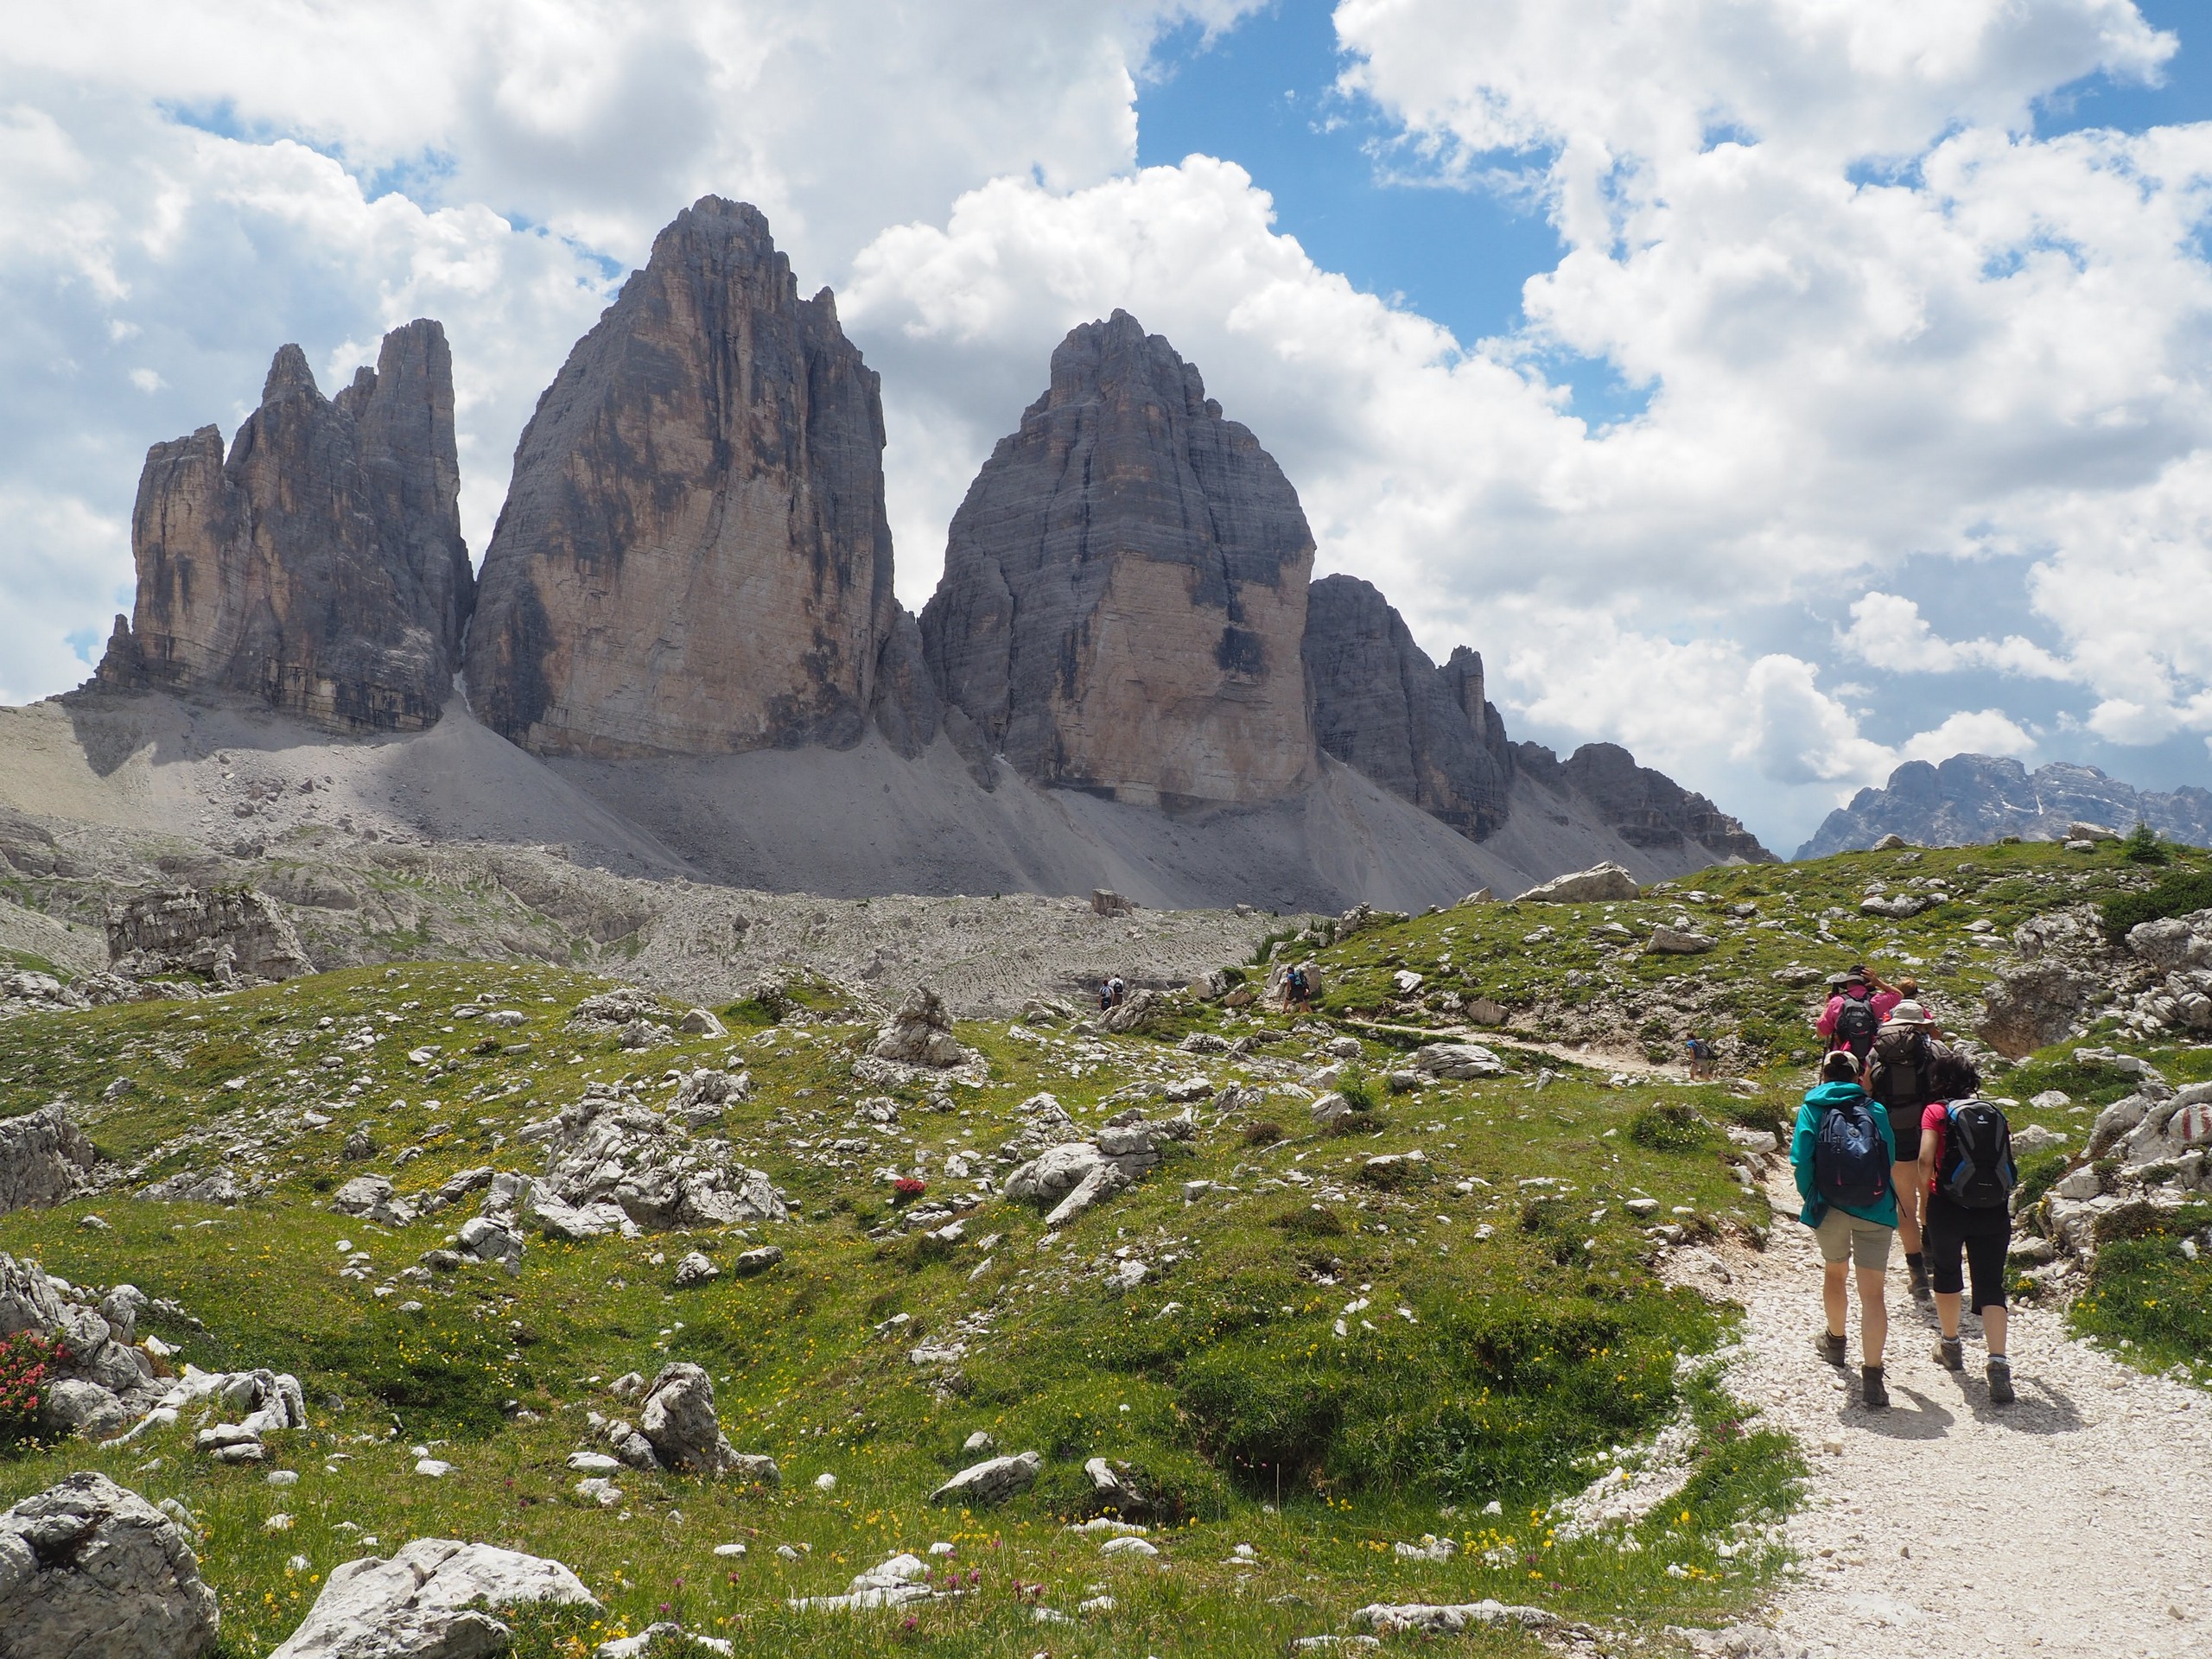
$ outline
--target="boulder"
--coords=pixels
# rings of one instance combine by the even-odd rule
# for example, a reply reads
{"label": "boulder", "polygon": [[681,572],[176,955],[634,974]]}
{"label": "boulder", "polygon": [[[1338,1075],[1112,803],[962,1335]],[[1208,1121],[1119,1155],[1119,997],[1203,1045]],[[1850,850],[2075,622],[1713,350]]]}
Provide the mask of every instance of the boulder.
{"label": "boulder", "polygon": [[2212,965],[2212,910],[2202,910],[2183,917],[2162,918],[2138,925],[2128,931],[2126,941],[2130,952],[2141,960],[2171,974]]}
{"label": "boulder", "polygon": [[1094,1515],[1109,1515],[1130,1522],[1147,1518],[1150,1513],[1150,1502],[1138,1487],[1127,1464],[1115,1465],[1103,1457],[1094,1457],[1086,1460],[1084,1471],[1091,1484],[1089,1507]]}
{"label": "boulder", "polygon": [[1880,851],[1900,850],[1907,845],[1903,836],[1894,832],[1885,834],[1872,843],[1871,850]]}
{"label": "boulder", "polygon": [[880,1028],[870,1051],[874,1058],[944,1070],[960,1065],[968,1058],[967,1052],[953,1036],[950,1020],[938,995],[928,987],[917,985],[909,993],[891,1020]]}
{"label": "boulder", "polygon": [[175,1522],[155,1506],[97,1472],[79,1472],[0,1514],[0,1654],[23,1659],[196,1659],[216,1645],[219,1619],[216,1593],[201,1580],[194,1552]]}
{"label": "boulder", "polygon": [[[474,597],[474,575],[461,531],[450,351],[439,322],[420,318],[384,336],[376,369],[361,368],[335,398],[324,398],[297,344],[276,352],[257,407],[238,427],[226,459],[216,426],[150,448],[142,473],[130,533],[138,583],[131,620],[118,618],[97,680],[112,689],[219,690],[245,694],[296,717],[342,730],[426,728],[437,721],[450,695]],[[239,972],[280,978],[242,961]]]}
{"label": "boulder", "polygon": [[973,1509],[994,1507],[1031,1488],[1043,1463],[1041,1454],[1033,1451],[1019,1454],[995,1457],[964,1468],[928,1496],[931,1504],[953,1504]]}
{"label": "boulder", "polygon": [[1652,954],[1677,955],[1700,954],[1713,950],[1716,942],[1711,937],[1662,925],[1655,928],[1646,945],[1647,952]]}
{"label": "boulder", "polygon": [[690,1288],[706,1284],[721,1276],[721,1271],[703,1252],[693,1251],[683,1256],[677,1265],[674,1281],[679,1288]]}
{"label": "boulder", "polygon": [[98,1158],[91,1141],[69,1118],[63,1103],[55,1102],[32,1112],[0,1121],[0,1215],[22,1209],[49,1207],[77,1194],[90,1177]]}
{"label": "boulder", "polygon": [[712,1379],[703,1368],[689,1362],[674,1362],[662,1368],[645,1393],[639,1414],[636,1433],[648,1444],[659,1465],[679,1472],[724,1476],[770,1485],[779,1484],[780,1470],[771,1457],[737,1453],[719,1429]]}
{"label": "boulder", "polygon": [[2000,974],[1985,990],[1982,1008],[1974,1027],[1978,1035],[2005,1057],[2018,1059],[2075,1031],[2099,981],[2056,960],[2046,957],[2018,965]]}
{"label": "boulder", "polygon": [[381,1176],[358,1176],[342,1184],[333,1195],[329,1205],[337,1213],[370,1221],[388,1227],[405,1226],[416,1219],[415,1207],[407,1200],[395,1198],[392,1181]]}
{"label": "boulder", "polygon": [[[789,1213],[785,1199],[763,1172],[734,1163],[726,1140],[692,1138],[664,1115],[626,1102],[603,1085],[588,1085],[584,1098],[542,1124],[527,1127],[523,1135],[546,1146],[547,1171],[509,1203],[517,1219],[564,1236],[586,1236],[628,1227],[723,1226],[784,1219]],[[487,1197],[486,1214],[498,1215],[498,1206]]]}
{"label": "boulder", "polygon": [[1558,876],[1521,893],[1514,902],[1558,903],[1611,902],[1636,899],[1639,891],[1633,875],[1618,863],[1605,862],[1587,869]]}
{"label": "boulder", "polygon": [[141,980],[165,975],[200,975],[222,984],[283,980],[313,971],[303,946],[289,919],[270,899],[253,887],[201,888],[183,885],[139,894],[109,909],[105,923],[111,964],[119,972]]}
{"label": "boulder", "polygon": [[478,1601],[493,1610],[533,1603],[595,1606],[599,1605],[573,1573],[561,1563],[481,1543],[427,1538],[410,1542],[389,1559],[368,1557],[334,1567],[308,1616],[269,1659],[474,1659],[505,1650],[512,1635],[492,1611],[470,1607]]}
{"label": "boulder", "polygon": [[1509,1075],[1509,1068],[1493,1051],[1478,1045],[1455,1043],[1438,1043],[1423,1046],[1413,1057],[1412,1069],[1433,1077],[1469,1080]]}
{"label": "boulder", "polygon": [[768,1245],[758,1247],[741,1252],[734,1258],[733,1265],[734,1272],[741,1277],[753,1276],[769,1270],[782,1261],[785,1253],[779,1246]]}
{"label": "boulder", "polygon": [[1452,1633],[1510,1624],[1530,1629],[1548,1628],[1558,1623],[1557,1616],[1542,1608],[1504,1604],[1488,1599],[1476,1603],[1449,1605],[1411,1604],[1372,1604],[1354,1611],[1350,1620],[1354,1625],[1385,1633],[1414,1632]]}
{"label": "boulder", "polygon": [[1124,1034],[1140,1032],[1148,1027],[1166,1011],[1166,1000],[1160,993],[1148,988],[1139,988],[1129,993],[1120,1006],[1109,1011],[1101,1017],[1100,1023],[1108,1032]]}

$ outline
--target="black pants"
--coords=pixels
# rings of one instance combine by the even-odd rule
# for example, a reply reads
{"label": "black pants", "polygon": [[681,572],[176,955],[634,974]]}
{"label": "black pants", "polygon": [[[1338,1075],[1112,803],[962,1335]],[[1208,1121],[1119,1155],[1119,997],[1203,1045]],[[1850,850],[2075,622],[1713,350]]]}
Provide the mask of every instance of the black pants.
{"label": "black pants", "polygon": [[1957,1294],[1965,1289],[1970,1274],[1972,1294],[1968,1306],[1978,1314],[1986,1307],[2005,1307],[2005,1270],[2011,1237],[2010,1215],[2005,1209],[1968,1210],[1937,1194],[1931,1197],[1923,1227],[1923,1249],[1933,1289],[1939,1294]]}

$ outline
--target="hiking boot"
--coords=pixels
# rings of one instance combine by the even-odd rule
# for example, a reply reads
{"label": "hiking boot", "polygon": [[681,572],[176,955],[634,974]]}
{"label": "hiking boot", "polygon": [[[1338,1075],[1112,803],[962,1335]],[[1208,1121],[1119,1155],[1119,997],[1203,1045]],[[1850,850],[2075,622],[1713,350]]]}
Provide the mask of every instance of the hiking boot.
{"label": "hiking boot", "polygon": [[1822,1332],[1816,1336],[1816,1349],[1821,1357],[1829,1364],[1840,1369],[1846,1364],[1846,1337]]}
{"label": "hiking boot", "polygon": [[1986,1376],[1992,1403],[1998,1405],[2012,1403],[2016,1397],[2008,1359],[2002,1356],[1991,1356],[1987,1361]]}
{"label": "hiking boot", "polygon": [[1926,1301],[1931,1299],[1931,1287],[1923,1255],[1907,1255],[1906,1261],[1909,1275],[1910,1294],[1916,1300]]}
{"label": "hiking boot", "polygon": [[1942,1338],[1935,1346],[1934,1357],[1937,1363],[1946,1370],[1955,1372],[1964,1370],[1961,1338]]}
{"label": "hiking boot", "polygon": [[1870,1409],[1884,1409],[1889,1406],[1890,1402],[1884,1379],[1884,1368],[1878,1364],[1861,1367],[1864,1404]]}

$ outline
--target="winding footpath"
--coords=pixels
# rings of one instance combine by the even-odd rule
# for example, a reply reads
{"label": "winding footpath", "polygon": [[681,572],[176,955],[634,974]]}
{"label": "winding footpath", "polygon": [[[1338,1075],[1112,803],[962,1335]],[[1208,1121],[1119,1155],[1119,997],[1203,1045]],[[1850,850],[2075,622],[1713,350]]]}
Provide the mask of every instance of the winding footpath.
{"label": "winding footpath", "polygon": [[1714,1651],[1773,1656],[2021,1653],[2101,1659],[2173,1659],[2212,1654],[2212,1394],[2132,1370],[2066,1335],[2056,1311],[2016,1308],[2011,1344],[2019,1399],[2010,1408],[1992,1408],[1980,1370],[1978,1324],[1967,1322],[1969,1370],[1955,1376],[1934,1361],[1935,1318],[1908,1295],[1900,1257],[1892,1257],[1887,1378],[1892,1408],[1871,1413],[1858,1402],[1856,1298],[1850,1330],[1853,1370],[1839,1374],[1815,1354],[1821,1271],[1810,1233],[1794,1221],[1796,1200],[1785,1168],[1773,1185],[1777,1221],[1768,1251],[1731,1250],[1719,1259],[1733,1282],[1717,1287],[1748,1310],[1732,1386],[1771,1424],[1796,1434],[1812,1468],[1809,1499],[1787,1527],[1802,1567],[1759,1619],[1711,1643]]}

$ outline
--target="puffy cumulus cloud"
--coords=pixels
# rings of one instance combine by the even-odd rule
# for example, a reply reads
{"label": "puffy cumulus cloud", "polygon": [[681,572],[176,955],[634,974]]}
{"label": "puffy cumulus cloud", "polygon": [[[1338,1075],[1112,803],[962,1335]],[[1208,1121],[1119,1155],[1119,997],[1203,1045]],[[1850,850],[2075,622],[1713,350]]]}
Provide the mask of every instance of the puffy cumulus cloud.
{"label": "puffy cumulus cloud", "polygon": [[1951,715],[1936,727],[1914,735],[1897,750],[1899,760],[1937,762],[1962,753],[2018,757],[2032,756],[2038,749],[2037,738],[1999,709],[1986,709],[1974,711],[1961,710]]}
{"label": "puffy cumulus cloud", "polygon": [[942,205],[982,178],[1034,172],[1060,186],[1087,183],[1134,159],[1133,78],[1162,28],[1188,20],[1223,28],[1261,0],[1110,0],[1100,4],[969,0],[957,5],[884,6],[873,0],[709,0],[685,5],[620,5],[607,0],[389,0],[374,6],[292,6],[249,0],[187,7],[156,0],[86,0],[13,18],[3,52],[19,86],[61,78],[126,92],[187,118],[253,138],[289,135],[345,159],[352,170],[430,202],[481,201],[631,260],[676,209],[708,189],[745,197],[764,208],[802,267],[834,268],[885,223]]}
{"label": "puffy cumulus cloud", "polygon": [[[2148,26],[2130,0],[1343,0],[1336,13],[1349,89],[1374,99],[1404,124],[1397,164],[1472,188],[1504,183],[1543,202],[1569,251],[1524,287],[1525,328],[1488,348],[1506,361],[1601,360],[1651,396],[1642,416],[1588,436],[1559,467],[1582,481],[1574,510],[1523,532],[1522,546],[1572,545],[1618,582],[1615,608],[1664,609],[1644,572],[1677,574],[1693,591],[1724,592],[1738,632],[1853,581],[1878,591],[1855,608],[1840,649],[1897,674],[1984,670],[2084,689],[2075,730],[2113,743],[2155,743],[2212,719],[2212,663],[2196,616],[2212,585],[2212,125],[2034,137],[2036,101],[2084,75],[2152,80],[2179,43]],[[1973,559],[1979,580],[2024,593],[2039,637],[1945,641],[1920,618],[1915,591],[1929,560]],[[1845,776],[1844,713],[1813,719],[1765,723],[1806,736],[1801,758],[1763,739],[1756,766],[1768,780]],[[1974,714],[1980,726],[1939,724],[1911,745],[1981,731],[1992,745],[2018,739]],[[1928,692],[1877,686],[1886,725]],[[1808,688],[1796,668],[1770,685],[1777,712]]]}
{"label": "puffy cumulus cloud", "polygon": [[1894,672],[1946,673],[1979,668],[2057,680],[2075,677],[2072,666],[2048,651],[2018,635],[1955,642],[1937,637],[1913,600],[1877,590],[1852,602],[1853,622],[1840,641],[1853,655],[1872,666]]}
{"label": "puffy cumulus cloud", "polygon": [[480,553],[504,492],[515,438],[561,359],[675,210],[708,189],[759,201],[810,283],[835,277],[874,232],[1002,173],[1080,186],[1128,165],[1135,156],[1134,78],[1160,29],[1185,21],[1224,27],[1255,0],[1116,0],[1116,3],[884,8],[861,0],[728,0],[677,8],[553,0],[340,7],[92,0],[12,18],[0,50],[0,497],[39,505],[10,515],[0,556],[10,625],[0,637],[0,684],[11,697],[51,693],[80,677],[76,649],[128,595],[127,514],[145,446],[214,420],[229,431],[253,404],[275,346],[298,340],[329,389],[374,355],[382,330],[420,314],[443,321],[454,347],[465,530]]}
{"label": "puffy cumulus cloud", "polygon": [[943,227],[921,222],[888,229],[859,256],[840,311],[882,373],[893,435],[888,461],[903,594],[916,603],[933,588],[945,524],[973,472],[1046,385],[1050,353],[1071,327],[1125,308],[1198,365],[1230,416],[1250,425],[1295,483],[1321,545],[1323,568],[1354,568],[1390,591],[1465,571],[1438,544],[1468,527],[1555,514],[1573,482],[1556,474],[1580,427],[1555,413],[1554,395],[1534,378],[1486,357],[1465,355],[1437,324],[1390,307],[1314,264],[1294,239],[1274,232],[1271,201],[1236,164],[1196,156],[1073,192],[1054,192],[1030,180],[998,180],[959,199]]}

